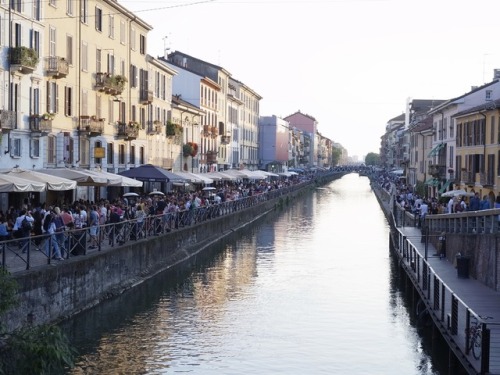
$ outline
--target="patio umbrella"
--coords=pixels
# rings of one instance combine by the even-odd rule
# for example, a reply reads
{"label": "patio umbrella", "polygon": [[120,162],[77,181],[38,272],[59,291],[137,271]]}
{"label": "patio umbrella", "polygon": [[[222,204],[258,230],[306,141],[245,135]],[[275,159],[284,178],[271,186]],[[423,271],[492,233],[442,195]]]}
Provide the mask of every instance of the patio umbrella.
{"label": "patio umbrella", "polygon": [[14,168],[1,173],[12,176],[22,178],[39,183],[45,183],[48,190],[59,191],[72,190],[76,188],[77,182],[61,177],[54,176],[46,174],[32,170],[26,170],[18,168]]}
{"label": "patio umbrella", "polygon": [[149,193],[150,196],[157,195],[164,196],[165,194],[163,192],[159,191],[154,191]]}
{"label": "patio umbrella", "polygon": [[131,192],[123,194],[123,197],[139,197],[139,194],[138,194],[134,192]]}
{"label": "patio umbrella", "polygon": [[18,177],[8,174],[0,174],[0,192],[40,192],[46,190],[46,183],[33,181]]}
{"label": "patio umbrella", "polygon": [[461,189],[457,190],[453,190],[446,192],[441,195],[443,197],[450,197],[467,196],[474,196],[474,193],[470,192],[466,192],[465,190]]}
{"label": "patio umbrella", "polygon": [[133,187],[142,187],[144,182],[118,174],[111,173],[106,171],[98,170],[94,170],[89,172],[96,173],[97,176],[102,177],[107,179],[107,185],[110,186]]}
{"label": "patio umbrella", "polygon": [[55,176],[66,178],[77,182],[77,185],[84,186],[105,186],[108,184],[108,180],[105,177],[99,176],[91,171],[82,169],[64,168],[46,168],[44,169],[38,170],[38,172],[50,175]]}
{"label": "patio umbrella", "polygon": [[160,167],[155,166],[151,164],[145,164],[138,167],[127,170],[119,173],[119,175],[125,176],[139,181],[156,182],[188,182],[183,178],[179,176]]}

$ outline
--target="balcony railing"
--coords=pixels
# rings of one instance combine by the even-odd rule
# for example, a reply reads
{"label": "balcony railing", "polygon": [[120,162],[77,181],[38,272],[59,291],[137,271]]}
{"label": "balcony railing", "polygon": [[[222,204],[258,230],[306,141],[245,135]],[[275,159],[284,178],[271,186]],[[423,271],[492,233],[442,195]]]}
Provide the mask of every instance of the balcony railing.
{"label": "balcony railing", "polygon": [[123,92],[126,80],[123,76],[119,75],[111,75],[108,73],[96,73],[96,83],[95,88],[100,91],[112,95],[118,95]]}
{"label": "balcony railing", "polygon": [[50,118],[44,118],[43,116],[37,115],[33,115],[29,117],[29,123],[30,131],[34,133],[50,133],[52,130],[52,121],[54,121]]}
{"label": "balcony railing", "polygon": [[206,154],[206,159],[207,163],[216,163],[217,161],[217,152],[215,151],[208,151]]}
{"label": "balcony railing", "polygon": [[221,144],[229,144],[230,142],[231,137],[226,135],[227,136],[221,136]]}
{"label": "balcony railing", "polygon": [[203,125],[203,135],[206,136],[210,136],[211,134],[211,127],[208,125]]}
{"label": "balcony railing", "polygon": [[212,138],[216,138],[218,134],[218,129],[215,127],[211,127],[210,130]]}
{"label": "balcony railing", "polygon": [[494,176],[491,172],[489,175],[486,173],[480,173],[480,184],[484,186],[493,186],[494,184]]}
{"label": "balcony railing", "polygon": [[151,104],[153,101],[153,91],[151,90],[141,90],[140,93],[140,103],[144,105]]}
{"label": "balcony railing", "polygon": [[147,128],[147,134],[152,135],[161,134],[163,130],[163,127],[161,123],[162,122],[156,121],[152,122],[149,122]]}
{"label": "balcony railing", "polygon": [[137,138],[139,134],[139,124],[135,122],[131,122],[127,124],[128,123],[119,122],[118,124],[118,128],[117,135],[119,138],[123,138],[126,140],[132,140],[137,139]]}
{"label": "balcony railing", "polygon": [[429,165],[428,170],[428,174],[436,178],[446,178],[446,166],[444,165]]}
{"label": "balcony railing", "polygon": [[466,185],[474,185],[475,183],[475,173],[467,171],[462,171],[461,174],[462,179]]}
{"label": "balcony railing", "polygon": [[80,116],[80,130],[85,133],[86,133],[91,137],[100,136],[104,132],[104,128],[105,118],[98,118],[94,116]]}
{"label": "balcony railing", "polygon": [[69,72],[69,63],[62,57],[48,57],[45,59],[46,67],[46,71],[48,75],[57,78],[62,78],[67,76]]}
{"label": "balcony railing", "polygon": [[39,60],[38,56],[37,51],[31,48],[25,47],[11,47],[9,59],[10,57],[11,70],[19,71],[24,74],[29,74],[33,72],[37,65]]}
{"label": "balcony railing", "polygon": [[13,111],[7,110],[0,110],[0,128],[3,130],[11,130],[16,129],[17,119],[17,113]]}

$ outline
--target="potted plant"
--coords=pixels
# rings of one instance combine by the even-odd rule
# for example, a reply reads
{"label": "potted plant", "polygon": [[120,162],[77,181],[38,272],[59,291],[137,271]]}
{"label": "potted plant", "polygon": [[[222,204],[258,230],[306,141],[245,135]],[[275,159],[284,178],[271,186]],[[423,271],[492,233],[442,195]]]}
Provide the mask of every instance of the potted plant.
{"label": "potted plant", "polygon": [[53,120],[54,118],[54,114],[49,112],[47,112],[40,116],[44,120]]}
{"label": "potted plant", "polygon": [[130,121],[128,125],[128,127],[132,130],[138,131],[140,128],[140,124],[136,121]]}
{"label": "potted plant", "polygon": [[191,156],[194,157],[197,155],[198,149],[198,145],[196,143],[192,142],[190,142],[192,149]]}
{"label": "potted plant", "polygon": [[167,136],[174,136],[182,134],[183,129],[182,128],[180,125],[168,121],[167,124],[167,128],[166,132]]}
{"label": "potted plant", "polygon": [[183,145],[183,156],[185,157],[192,156],[193,150],[193,146],[192,148],[191,142],[189,142]]}

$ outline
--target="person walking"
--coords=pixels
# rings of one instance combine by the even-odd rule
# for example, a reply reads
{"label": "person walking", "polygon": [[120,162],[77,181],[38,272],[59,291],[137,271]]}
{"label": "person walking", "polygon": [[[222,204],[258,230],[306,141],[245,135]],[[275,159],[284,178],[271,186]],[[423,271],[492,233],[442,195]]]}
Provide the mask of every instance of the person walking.
{"label": "person walking", "polygon": [[60,248],[55,234],[56,232],[56,224],[54,220],[54,215],[52,212],[48,212],[45,216],[43,224],[43,228],[47,236],[45,242],[45,253],[47,257],[52,257],[52,258],[60,261],[64,260],[61,254]]}
{"label": "person walking", "polygon": [[29,242],[29,237],[31,236],[31,232],[33,227],[34,220],[30,211],[22,210],[16,220],[13,229],[15,236],[20,239],[19,243],[19,247],[22,253],[26,253],[28,248]]}

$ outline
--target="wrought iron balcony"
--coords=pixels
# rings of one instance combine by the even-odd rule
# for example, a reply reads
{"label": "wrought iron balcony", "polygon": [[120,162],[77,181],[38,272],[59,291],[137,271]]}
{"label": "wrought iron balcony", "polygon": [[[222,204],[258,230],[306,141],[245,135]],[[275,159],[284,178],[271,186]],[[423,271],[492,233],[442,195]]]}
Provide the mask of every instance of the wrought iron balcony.
{"label": "wrought iron balcony", "polygon": [[80,131],[87,134],[91,137],[100,136],[104,132],[104,128],[105,118],[98,118],[95,116],[80,116]]}
{"label": "wrought iron balcony", "polygon": [[111,75],[108,73],[96,73],[96,83],[95,88],[100,91],[112,95],[118,95],[122,93],[124,89],[125,84],[127,81],[125,77],[120,75]]}
{"label": "wrought iron balcony", "polygon": [[38,56],[37,51],[31,48],[25,47],[11,47],[10,50],[9,58],[11,66],[11,71],[18,71],[24,74],[29,74],[33,72],[37,65],[39,60]]}
{"label": "wrought iron balcony", "polygon": [[45,59],[46,67],[46,71],[48,75],[57,78],[62,78],[67,76],[69,72],[69,63],[62,57],[48,57]]}
{"label": "wrought iron balcony", "polygon": [[211,134],[211,127],[208,125],[203,125],[203,135],[206,136],[210,136]]}
{"label": "wrought iron balcony", "polygon": [[154,122],[149,122],[147,128],[147,134],[152,135],[161,134],[163,130],[163,126],[160,121],[152,121]]}
{"label": "wrought iron balcony", "polygon": [[221,136],[221,144],[229,144],[231,139],[231,137],[226,135],[227,136]]}
{"label": "wrought iron balcony", "polygon": [[444,165],[438,165],[434,164],[436,165],[429,165],[428,170],[428,174],[431,175],[436,178],[446,178],[446,166]]}
{"label": "wrought iron balcony", "polygon": [[53,119],[52,118],[41,115],[31,115],[29,118],[29,123],[30,131],[34,133],[50,133],[52,130],[52,123]]}
{"label": "wrought iron balcony", "polygon": [[488,186],[490,187],[494,185],[494,174],[492,173],[486,174],[488,173],[480,173],[480,184],[484,186],[482,187]]}
{"label": "wrought iron balcony", "polygon": [[17,119],[17,113],[13,111],[7,110],[0,110],[0,126],[1,130],[11,130],[16,129]]}
{"label": "wrought iron balcony", "polygon": [[127,123],[119,122],[117,126],[118,126],[117,136],[120,138],[124,138],[126,140],[136,140],[139,134],[139,124],[136,122],[131,122]]}
{"label": "wrought iron balcony", "polygon": [[218,129],[215,127],[211,127],[210,130],[212,138],[216,138],[218,135]]}
{"label": "wrought iron balcony", "polygon": [[475,185],[475,173],[467,171],[462,171],[461,174],[462,179],[466,185]]}
{"label": "wrought iron balcony", "polygon": [[140,93],[140,103],[144,105],[151,104],[153,101],[153,91],[151,90],[141,90]]}

